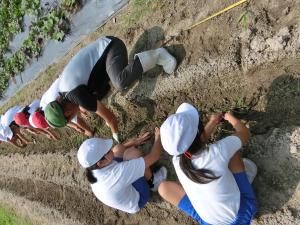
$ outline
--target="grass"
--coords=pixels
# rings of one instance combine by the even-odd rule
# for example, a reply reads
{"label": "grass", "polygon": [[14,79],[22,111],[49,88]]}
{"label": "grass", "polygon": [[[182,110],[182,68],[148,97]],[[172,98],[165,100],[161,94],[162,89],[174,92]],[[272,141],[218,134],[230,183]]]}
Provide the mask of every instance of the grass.
{"label": "grass", "polygon": [[0,206],[0,224],[3,225],[31,225],[31,223],[29,223],[27,219],[20,217],[13,212],[9,211],[8,209],[1,205]]}
{"label": "grass", "polygon": [[129,27],[136,23],[137,23],[146,15],[152,12],[158,8],[161,8],[161,1],[157,0],[133,0],[131,4],[132,4],[132,7],[128,14],[126,16],[124,20],[126,26]]}
{"label": "grass", "polygon": [[238,20],[238,21],[241,25],[244,30],[247,30],[249,27],[249,13],[248,11],[244,11],[240,16]]}
{"label": "grass", "polygon": [[28,104],[33,100],[40,94],[37,94],[41,92],[40,97],[45,89],[44,87],[46,86],[48,87],[55,78],[61,68],[58,64],[53,64],[50,66],[40,74],[40,76],[28,84],[23,88],[17,92],[14,96],[9,99],[9,101],[4,104],[0,107],[0,113],[4,113],[7,109],[15,105],[22,104],[22,105],[27,104]]}

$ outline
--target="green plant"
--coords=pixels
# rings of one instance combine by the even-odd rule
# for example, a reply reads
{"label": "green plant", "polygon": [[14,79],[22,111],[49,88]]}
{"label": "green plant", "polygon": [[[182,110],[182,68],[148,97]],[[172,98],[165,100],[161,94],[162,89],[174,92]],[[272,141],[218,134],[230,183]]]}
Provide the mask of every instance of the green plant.
{"label": "green plant", "polygon": [[133,4],[132,11],[126,16],[125,21],[127,26],[131,26],[135,23],[136,23],[148,13],[154,12],[153,11],[157,8],[158,8],[161,3],[159,0],[133,0],[132,3]]}
{"label": "green plant", "polygon": [[3,225],[29,225],[30,223],[25,219],[18,216],[13,212],[10,211],[6,208],[0,205],[0,224]]}
{"label": "green plant", "polygon": [[243,29],[246,30],[249,28],[249,13],[248,11],[244,11],[240,16],[238,20],[238,21],[242,26]]}
{"label": "green plant", "polygon": [[[82,4],[81,0],[63,0],[65,6],[52,8],[46,15],[41,15],[40,0],[1,0],[0,3],[0,97],[7,86],[9,78],[15,76],[24,70],[26,63],[31,62],[32,58],[37,58],[41,55],[44,41],[51,39],[59,41],[63,41],[66,35],[70,30],[70,22],[64,10],[71,10]],[[27,38],[23,42],[20,49],[16,51],[13,55],[8,58],[4,57],[5,53],[9,51],[9,42],[14,35],[22,31],[23,27],[23,19],[25,14],[27,14],[35,16],[35,21],[31,26],[29,34]]]}

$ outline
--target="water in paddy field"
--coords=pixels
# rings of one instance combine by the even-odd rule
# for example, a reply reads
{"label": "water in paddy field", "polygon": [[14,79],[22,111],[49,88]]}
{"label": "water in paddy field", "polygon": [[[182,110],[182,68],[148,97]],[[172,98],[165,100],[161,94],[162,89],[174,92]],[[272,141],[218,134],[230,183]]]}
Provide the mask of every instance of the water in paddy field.
{"label": "water in paddy field", "polygon": [[[16,76],[16,85],[10,80],[8,88],[3,95],[3,99],[0,99],[0,104],[4,103],[20,89],[30,81],[36,78],[40,72],[56,61],[57,61],[67,53],[71,49],[79,43],[82,39],[102,25],[113,15],[117,13],[121,8],[127,4],[130,0],[86,0],[86,2],[81,10],[76,13],[71,19],[71,33],[67,35],[64,41],[60,42],[52,40],[48,41],[44,46],[42,56],[39,57],[38,60],[34,59],[30,65],[27,65],[25,70],[18,76]],[[25,27],[25,31],[22,33],[17,35],[11,43],[12,51],[16,50],[28,34],[28,27]],[[27,21],[24,25],[29,26],[31,22]]]}

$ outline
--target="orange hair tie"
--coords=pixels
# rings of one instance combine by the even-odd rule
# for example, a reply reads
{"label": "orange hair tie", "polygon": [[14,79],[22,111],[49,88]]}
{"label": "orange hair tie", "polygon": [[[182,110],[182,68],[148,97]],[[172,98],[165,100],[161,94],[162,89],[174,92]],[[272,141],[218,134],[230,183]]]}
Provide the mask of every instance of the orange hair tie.
{"label": "orange hair tie", "polygon": [[184,152],[185,157],[186,157],[191,160],[192,158],[192,154],[186,151],[187,152]]}

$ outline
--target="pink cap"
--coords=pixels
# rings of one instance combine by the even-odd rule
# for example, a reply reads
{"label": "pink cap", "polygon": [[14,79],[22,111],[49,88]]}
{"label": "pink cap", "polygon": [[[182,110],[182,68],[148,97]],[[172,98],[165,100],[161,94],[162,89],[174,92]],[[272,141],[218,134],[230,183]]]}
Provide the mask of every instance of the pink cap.
{"label": "pink cap", "polygon": [[15,114],[14,119],[15,123],[21,126],[28,127],[30,127],[29,119],[28,118],[25,114],[26,113],[20,112],[19,112]]}
{"label": "pink cap", "polygon": [[40,128],[44,129],[49,127],[49,126],[46,120],[45,121],[45,117],[39,112],[34,112],[32,115],[32,122],[36,128]]}

